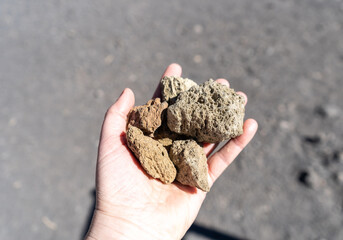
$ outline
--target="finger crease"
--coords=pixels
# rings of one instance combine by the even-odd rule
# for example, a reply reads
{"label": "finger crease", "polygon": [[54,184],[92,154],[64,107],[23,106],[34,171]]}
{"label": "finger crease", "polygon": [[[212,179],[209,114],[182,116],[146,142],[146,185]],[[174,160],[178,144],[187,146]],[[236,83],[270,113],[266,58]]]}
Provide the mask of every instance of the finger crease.
{"label": "finger crease", "polygon": [[226,164],[229,164],[229,162],[225,160],[228,158],[226,158],[224,153],[220,151],[219,150],[216,154],[220,155],[218,156],[217,156],[220,160]]}
{"label": "finger crease", "polygon": [[233,138],[235,139],[232,139],[233,142],[240,150],[244,150],[243,149],[245,145],[244,143],[237,138]]}

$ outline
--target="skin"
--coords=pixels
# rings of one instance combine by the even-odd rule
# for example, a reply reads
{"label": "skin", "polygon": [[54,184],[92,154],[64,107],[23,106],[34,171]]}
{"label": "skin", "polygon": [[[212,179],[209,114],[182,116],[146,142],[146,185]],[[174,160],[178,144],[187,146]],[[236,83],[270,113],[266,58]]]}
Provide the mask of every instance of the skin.
{"label": "skin", "polygon": [[[107,111],[103,124],[99,144],[96,174],[96,203],[92,223],[85,239],[162,239],[166,240],[173,239],[181,239],[194,221],[207,194],[198,189],[181,185],[177,182],[167,185],[146,175],[135,156],[131,153],[126,144],[125,134],[127,114],[134,105],[134,94],[130,89],[126,88],[118,99]],[[254,119],[247,119],[244,124],[243,129],[244,133],[240,136],[227,142],[225,146],[211,156],[208,160],[208,178],[211,187],[216,180],[251,140],[259,127]],[[181,76],[182,68],[177,64],[170,64],[162,76]],[[216,144],[204,144],[204,151],[208,156],[215,148]],[[218,78],[217,82],[229,86],[228,80]],[[160,90],[158,86],[153,97],[158,97]],[[247,103],[246,94],[240,92],[245,98]]]}

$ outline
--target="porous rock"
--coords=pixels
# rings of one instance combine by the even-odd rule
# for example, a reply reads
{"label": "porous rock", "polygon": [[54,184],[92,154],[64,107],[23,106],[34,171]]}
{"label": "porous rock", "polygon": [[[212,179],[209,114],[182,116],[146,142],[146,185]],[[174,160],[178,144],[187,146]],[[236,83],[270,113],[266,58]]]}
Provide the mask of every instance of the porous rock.
{"label": "porous rock", "polygon": [[158,141],[160,143],[168,150],[171,145],[172,145],[173,141],[171,138],[166,137],[164,138],[159,138],[155,140]]}
{"label": "porous rock", "polygon": [[243,133],[244,105],[244,98],[236,93],[233,89],[219,83],[216,83],[211,79],[199,86],[190,88],[188,91],[180,93],[177,98],[175,103],[167,108],[167,123],[170,130],[180,134],[195,137],[198,142],[209,142],[213,143],[237,137]]}
{"label": "porous rock", "polygon": [[202,147],[201,147],[193,140],[177,140],[179,141],[174,141],[169,153],[171,159],[175,165],[177,169],[178,173],[177,172],[176,180],[185,185],[196,187],[206,192],[208,192],[210,189],[208,182],[208,174],[207,159]]}
{"label": "porous rock", "polygon": [[168,127],[166,117],[164,117],[161,127],[156,130],[154,134],[154,139],[161,143],[167,150],[169,153],[170,148],[175,140],[184,140],[191,139],[189,136],[181,135],[171,131]]}
{"label": "porous rock", "polygon": [[141,106],[137,106],[132,109],[129,114],[129,117],[128,124],[135,126],[142,130],[145,134],[152,135],[155,131],[161,125],[162,121],[162,116],[163,110],[164,110],[168,107],[168,103],[166,102],[161,102],[160,98],[156,98],[148,101],[147,104]]}
{"label": "porous rock", "polygon": [[129,125],[129,127],[126,134],[128,146],[140,162],[142,166],[148,174],[154,178],[160,179],[164,183],[170,183],[174,181],[176,176],[176,169],[169,157],[167,151],[162,144],[155,140],[149,137],[144,135],[142,131],[136,127]]}
{"label": "porous rock", "polygon": [[169,103],[173,103],[176,97],[182,92],[186,91],[192,87],[197,85],[193,80],[186,78],[177,77],[173,76],[165,76],[161,81],[161,93],[163,101],[168,101]]}
{"label": "porous rock", "polygon": [[165,116],[160,127],[155,131],[154,135],[154,139],[162,143],[162,145],[166,147],[170,147],[175,140],[181,140],[189,138],[189,137],[182,135],[180,135],[174,132],[170,131],[170,130],[167,125],[166,117]]}

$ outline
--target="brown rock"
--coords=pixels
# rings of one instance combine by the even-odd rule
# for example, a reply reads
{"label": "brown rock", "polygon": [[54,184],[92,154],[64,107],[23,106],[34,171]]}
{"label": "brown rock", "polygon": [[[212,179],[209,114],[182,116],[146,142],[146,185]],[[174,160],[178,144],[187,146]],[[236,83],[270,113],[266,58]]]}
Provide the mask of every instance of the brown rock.
{"label": "brown rock", "polygon": [[167,137],[163,138],[156,139],[156,141],[157,141],[163,145],[165,148],[166,146],[166,148],[171,146],[173,142],[173,140]]}
{"label": "brown rock", "polygon": [[161,102],[160,98],[157,98],[150,100],[144,105],[135,107],[130,111],[129,116],[128,124],[135,126],[142,130],[145,134],[152,135],[159,126],[161,125],[162,121],[162,112],[168,107],[168,103],[166,102]]}
{"label": "brown rock", "polygon": [[166,122],[166,117],[165,117],[162,123],[161,127],[160,127],[155,131],[154,135],[154,139],[161,143],[168,151],[175,140],[181,140],[190,139],[187,136],[178,134],[169,130],[169,129]]}
{"label": "brown rock", "polygon": [[203,191],[208,192],[210,189],[208,181],[208,172],[207,159],[202,147],[201,147],[193,140],[177,140],[179,141],[174,141],[169,153],[170,153],[170,157],[176,167],[178,172],[176,178],[176,180],[185,185],[199,188]]}
{"label": "brown rock", "polygon": [[140,162],[142,166],[148,174],[154,178],[160,179],[164,183],[169,183],[173,182],[176,176],[176,170],[173,164],[168,155],[168,153],[161,143],[149,137],[145,136],[141,130],[133,126],[129,126],[126,134],[127,138],[127,142],[128,146]]}
{"label": "brown rock", "polygon": [[184,136],[171,131],[170,130],[167,125],[166,120],[166,118],[162,123],[160,127],[155,131],[154,136],[155,139],[168,138],[173,140],[178,140],[183,139],[181,138],[186,136]]}

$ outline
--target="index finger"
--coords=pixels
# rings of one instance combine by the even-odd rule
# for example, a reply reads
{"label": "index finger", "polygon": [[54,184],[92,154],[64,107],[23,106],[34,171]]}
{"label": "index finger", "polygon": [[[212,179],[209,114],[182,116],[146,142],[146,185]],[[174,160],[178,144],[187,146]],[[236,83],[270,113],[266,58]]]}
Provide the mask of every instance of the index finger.
{"label": "index finger", "polygon": [[[182,69],[180,65],[176,63],[171,63],[166,69],[161,78],[161,79],[166,76],[175,76],[180,77],[182,73]],[[161,86],[160,81],[159,81],[158,85],[154,93],[152,98],[157,98],[157,97],[161,98]]]}

